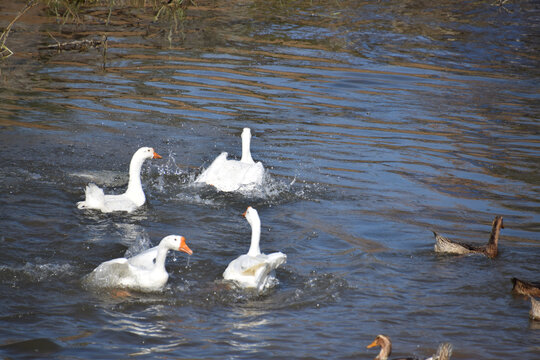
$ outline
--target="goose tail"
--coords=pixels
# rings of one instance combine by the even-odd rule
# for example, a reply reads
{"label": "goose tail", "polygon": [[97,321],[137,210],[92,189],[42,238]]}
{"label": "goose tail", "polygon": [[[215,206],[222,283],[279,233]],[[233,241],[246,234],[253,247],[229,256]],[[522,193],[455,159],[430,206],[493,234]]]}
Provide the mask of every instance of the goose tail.
{"label": "goose tail", "polygon": [[77,203],[77,207],[80,209],[98,209],[103,207],[105,202],[105,196],[103,190],[96,185],[91,183],[86,186],[85,193],[85,200]]}
{"label": "goose tail", "polygon": [[271,269],[275,269],[281,265],[286,262],[287,257],[286,254],[284,254],[280,252],[276,252],[276,253],[269,254],[268,257],[267,261],[266,261]]}

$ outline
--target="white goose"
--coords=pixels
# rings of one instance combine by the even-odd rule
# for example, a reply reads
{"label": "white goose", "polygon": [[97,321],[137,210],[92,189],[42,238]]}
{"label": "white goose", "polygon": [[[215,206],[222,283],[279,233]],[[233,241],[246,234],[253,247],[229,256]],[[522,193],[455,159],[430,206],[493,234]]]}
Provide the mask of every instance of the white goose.
{"label": "white goose", "polygon": [[241,136],[242,140],[242,155],[241,160],[227,160],[228,152],[222,152],[201,175],[197,178],[195,182],[200,183],[204,183],[214,186],[220,191],[227,192],[231,192],[239,190],[252,190],[256,187],[262,184],[264,172],[264,168],[261,162],[255,162],[252,158],[250,148],[251,132],[249,128],[244,128]]}
{"label": "white goose", "polygon": [[287,256],[280,252],[273,253],[268,255],[261,254],[259,245],[261,229],[261,223],[257,211],[249,206],[244,214],[252,229],[251,244],[248,253],[240,256],[231,262],[223,273],[224,280],[234,280],[240,287],[247,288],[254,288],[261,291],[271,284],[274,277],[273,271],[282,264],[286,262]]}
{"label": "white goose", "polygon": [[95,209],[107,213],[117,211],[122,211],[131,212],[144,204],[146,200],[142,186],[140,176],[141,169],[143,164],[146,159],[159,159],[162,157],[156,153],[153,148],[146,147],[142,147],[135,152],[131,160],[129,168],[129,180],[127,189],[124,194],[114,195],[105,195],[102,189],[93,183],[88,184],[85,190],[85,200],[77,203],[78,209]]}
{"label": "white goose", "polygon": [[146,250],[137,255],[130,258],[119,258],[107,261],[102,263],[89,274],[86,279],[89,283],[99,287],[112,288],[119,287],[132,289],[142,291],[158,291],[165,285],[168,279],[168,274],[165,267],[165,262],[168,250],[174,250],[186,252],[190,255],[193,253],[187,245],[183,236],[174,235],[170,235],[163,238],[158,246]]}

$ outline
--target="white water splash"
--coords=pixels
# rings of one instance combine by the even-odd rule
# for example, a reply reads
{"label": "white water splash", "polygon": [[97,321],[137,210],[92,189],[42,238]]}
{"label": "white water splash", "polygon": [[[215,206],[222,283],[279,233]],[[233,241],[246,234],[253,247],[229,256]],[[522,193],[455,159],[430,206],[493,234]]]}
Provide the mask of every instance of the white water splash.
{"label": "white water splash", "polygon": [[149,235],[144,231],[142,231],[136,238],[135,240],[129,247],[123,256],[127,258],[132,257],[152,247],[152,244]]}

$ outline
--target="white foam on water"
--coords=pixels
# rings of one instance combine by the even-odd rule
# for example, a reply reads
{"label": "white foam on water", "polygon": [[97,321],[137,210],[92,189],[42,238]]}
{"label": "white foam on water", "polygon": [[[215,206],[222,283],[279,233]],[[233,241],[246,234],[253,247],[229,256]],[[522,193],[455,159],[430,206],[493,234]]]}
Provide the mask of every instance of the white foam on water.
{"label": "white foam on water", "polygon": [[[15,285],[21,282],[39,283],[58,278],[71,278],[76,274],[76,270],[73,265],[66,263],[47,263],[39,264],[28,262],[25,265],[17,267],[11,267],[4,265],[0,265],[0,280],[5,281],[10,280]],[[4,280],[4,274],[7,275]]]}

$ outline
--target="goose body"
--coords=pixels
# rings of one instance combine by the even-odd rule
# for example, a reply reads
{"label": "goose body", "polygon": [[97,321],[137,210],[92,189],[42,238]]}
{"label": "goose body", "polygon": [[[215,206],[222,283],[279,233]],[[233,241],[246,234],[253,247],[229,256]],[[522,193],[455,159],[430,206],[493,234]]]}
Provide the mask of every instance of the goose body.
{"label": "goose body", "polygon": [[129,180],[127,189],[125,193],[117,195],[105,195],[102,189],[92,183],[87,185],[85,191],[85,200],[77,203],[78,209],[92,209],[99,210],[105,213],[120,211],[131,212],[135,210],[146,202],[146,198],[142,186],[140,176],[141,169],[143,164],[146,159],[157,159],[162,158],[152,148],[146,147],[142,147],[135,152],[131,160],[129,170]]}
{"label": "goose body", "polygon": [[261,223],[257,212],[253,207],[248,207],[244,215],[251,226],[252,230],[251,244],[248,253],[240,256],[231,262],[226,269],[223,274],[224,279],[233,281],[243,288],[253,288],[261,291],[270,286],[275,279],[274,270],[282,264],[286,262],[286,255],[280,252],[269,254],[262,254],[259,247]]}
{"label": "goose body", "polygon": [[[378,335],[375,339],[367,348],[371,348],[377,346],[381,348],[379,353],[374,360],[387,360],[391,354],[392,350],[392,345],[391,341],[389,337],[384,335]],[[436,354],[430,357],[425,360],[449,360],[452,354],[453,346],[449,343],[443,343],[439,345],[439,346]],[[394,358],[394,360],[420,360],[416,357],[406,357],[404,358]]]}
{"label": "goose body", "polygon": [[486,246],[476,246],[450,240],[434,231],[433,231],[436,241],[434,248],[434,251],[439,253],[458,254],[483,254],[490,258],[496,257],[498,253],[498,242],[500,234],[500,230],[504,228],[502,216],[496,216],[492,223],[492,229],[489,241]]}
{"label": "goose body", "polygon": [[199,175],[195,182],[199,183],[203,183],[214,186],[217,190],[225,192],[231,192],[239,190],[251,190],[262,184],[264,173],[264,168],[261,162],[256,162],[252,159],[250,150],[251,132],[249,128],[244,128],[241,136],[242,140],[242,155],[241,160],[229,160],[227,152],[222,152],[211,164],[208,168]]}
{"label": "goose body", "polygon": [[192,251],[187,245],[183,236],[173,235],[169,235],[161,240],[159,245],[130,258],[118,258],[104,262],[97,267],[87,276],[86,281],[98,287],[114,288],[118,287],[132,289],[142,291],[158,291],[166,284],[169,276],[165,267],[165,262],[168,251],[171,250],[183,251],[191,255]]}

